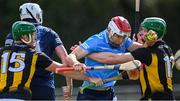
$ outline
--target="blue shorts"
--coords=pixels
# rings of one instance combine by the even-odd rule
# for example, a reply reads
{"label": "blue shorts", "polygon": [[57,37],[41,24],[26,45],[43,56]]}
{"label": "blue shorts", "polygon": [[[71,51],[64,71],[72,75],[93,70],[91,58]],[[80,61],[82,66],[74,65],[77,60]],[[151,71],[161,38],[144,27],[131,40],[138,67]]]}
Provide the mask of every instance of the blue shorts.
{"label": "blue shorts", "polygon": [[32,100],[55,100],[55,88],[50,87],[46,86],[42,86],[41,84],[41,86],[37,85],[33,85],[33,87],[31,84],[32,96]]}
{"label": "blue shorts", "polygon": [[82,95],[79,91],[77,98],[77,100],[113,100],[114,96],[115,98],[114,89],[110,88],[109,90],[105,91],[96,90],[88,89],[84,89],[83,93]]}

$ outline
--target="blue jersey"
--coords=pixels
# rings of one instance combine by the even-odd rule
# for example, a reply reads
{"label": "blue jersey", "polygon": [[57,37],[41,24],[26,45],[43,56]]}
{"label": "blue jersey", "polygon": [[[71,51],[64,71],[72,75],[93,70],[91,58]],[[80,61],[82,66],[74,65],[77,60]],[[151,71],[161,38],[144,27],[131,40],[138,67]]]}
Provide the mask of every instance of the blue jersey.
{"label": "blue jersey", "polygon": [[[36,27],[37,33],[37,37],[36,41],[37,39],[36,50],[39,52],[43,52],[51,58],[52,58],[52,56],[54,52],[56,47],[62,44],[62,42],[57,33],[51,29],[47,27],[40,25],[35,25]],[[34,76],[31,84],[34,85],[43,85],[48,86],[54,88],[54,74],[51,72],[45,70],[41,68],[37,68],[37,69]],[[5,45],[11,45],[12,43],[11,44],[13,38],[11,33],[9,33],[6,38]]]}
{"label": "blue jersey", "polygon": [[[127,48],[131,46],[132,44],[132,40],[129,38],[122,43],[120,47],[116,48],[112,47],[109,43],[108,34],[107,30],[105,30],[103,31],[98,34],[96,34],[87,39],[85,42],[80,45],[81,48],[86,51],[90,54],[90,53],[99,52],[104,52],[121,53],[125,53]],[[90,71],[86,71],[86,74],[93,77],[97,77],[100,78],[105,79],[119,75],[119,74],[118,70],[88,70]],[[108,64],[101,63],[93,60],[87,57],[85,57],[85,64],[88,66],[103,66]],[[97,88],[105,87],[109,87],[114,86],[116,81],[110,81],[112,82],[108,82]],[[90,82],[84,81],[83,86],[90,84],[88,83]],[[95,88],[97,87],[92,87]]]}
{"label": "blue jersey", "polygon": [[[56,47],[62,44],[62,42],[57,33],[51,29],[40,25],[38,25],[37,27],[36,25],[37,33],[37,39],[36,50],[39,52],[43,52],[47,55],[52,58],[52,56],[54,52]],[[54,87],[54,74],[51,72],[44,70],[40,68],[41,69],[37,69],[33,79],[32,84],[39,85],[47,85],[53,87]]]}

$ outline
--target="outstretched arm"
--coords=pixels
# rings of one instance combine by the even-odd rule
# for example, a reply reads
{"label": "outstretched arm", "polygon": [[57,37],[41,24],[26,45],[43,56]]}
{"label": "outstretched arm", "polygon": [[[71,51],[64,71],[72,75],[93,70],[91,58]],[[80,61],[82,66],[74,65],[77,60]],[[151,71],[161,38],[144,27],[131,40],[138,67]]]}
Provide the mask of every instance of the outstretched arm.
{"label": "outstretched arm", "polygon": [[[55,48],[56,52],[56,53],[60,59],[61,59],[62,63],[67,65],[66,61],[67,53],[67,52],[63,45],[60,45]],[[66,78],[66,84],[69,89],[68,90],[68,94],[67,92],[68,96],[67,95],[68,99],[72,94],[73,88],[73,80],[71,78],[67,77]]]}
{"label": "outstretched arm", "polygon": [[74,59],[78,60],[88,55],[88,52],[83,49],[79,46],[78,46],[69,54],[73,54],[75,56]]}
{"label": "outstretched arm", "polygon": [[144,46],[142,44],[137,42],[133,42],[133,43],[128,49],[129,51],[133,51],[139,48],[142,48]]}
{"label": "outstretched arm", "polygon": [[[64,72],[60,72],[56,73],[67,77],[68,77],[78,80],[88,81],[96,84],[97,85],[102,85],[103,83],[101,79],[97,78],[90,77],[86,75],[85,74],[78,71],[62,71]],[[50,65],[51,66],[49,66],[45,69],[52,72],[56,72],[56,68],[60,68],[66,66],[57,62],[53,61]]]}
{"label": "outstretched arm", "polygon": [[[88,55],[88,57],[94,60],[102,63],[111,64],[119,64],[133,60],[134,60],[133,56],[129,53],[121,53],[117,54],[108,52],[100,52],[98,53],[93,53]],[[136,42],[132,42],[134,43],[128,48],[129,51],[133,51],[139,48],[142,48],[143,47],[141,43]]]}
{"label": "outstretched arm", "polygon": [[132,57],[131,53],[121,53],[117,54],[108,52],[101,52],[97,53],[93,53],[88,55],[88,57],[94,60],[102,63],[111,64],[119,64],[127,62],[134,60],[133,55]]}
{"label": "outstretched arm", "polygon": [[[78,69],[77,70],[79,69],[80,71],[82,66],[83,67],[84,67],[86,66],[78,61],[78,60],[88,55],[88,52],[87,52],[81,48],[80,47],[79,45],[78,47],[77,47],[68,55],[66,59],[69,65],[70,66],[72,66]],[[80,68],[78,68],[79,66]]]}

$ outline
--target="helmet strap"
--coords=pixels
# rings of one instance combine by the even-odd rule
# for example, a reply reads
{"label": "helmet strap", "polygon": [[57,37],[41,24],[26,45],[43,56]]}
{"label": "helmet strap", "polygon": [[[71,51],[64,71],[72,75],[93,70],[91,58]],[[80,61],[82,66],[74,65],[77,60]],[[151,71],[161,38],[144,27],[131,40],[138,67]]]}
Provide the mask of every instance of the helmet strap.
{"label": "helmet strap", "polygon": [[37,24],[38,22],[38,21],[26,7],[26,10],[30,15],[36,22]]}
{"label": "helmet strap", "polygon": [[28,34],[29,38],[29,41],[25,41],[24,39],[21,39],[21,41],[27,44],[31,43],[32,39],[32,35],[30,34]]}

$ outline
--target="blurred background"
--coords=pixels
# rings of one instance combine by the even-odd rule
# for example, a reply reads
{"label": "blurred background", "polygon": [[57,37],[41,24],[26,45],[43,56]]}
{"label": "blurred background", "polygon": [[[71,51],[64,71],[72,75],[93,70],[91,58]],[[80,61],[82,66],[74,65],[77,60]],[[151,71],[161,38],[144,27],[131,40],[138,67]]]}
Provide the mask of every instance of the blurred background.
{"label": "blurred background", "polygon": [[[64,44],[64,45],[67,50],[69,54],[70,52],[69,48],[73,45],[78,43],[78,41],[82,41],[82,42],[90,36],[103,30],[107,27],[109,20],[114,16],[118,15],[123,16],[128,19],[133,29],[132,35],[136,31],[134,30],[135,26],[135,0],[0,0],[0,46],[4,45],[5,36],[11,31],[11,26],[15,21],[19,20],[19,13],[18,9],[20,5],[26,2],[33,2],[38,3],[41,7],[43,11],[43,25],[51,28],[56,31],[59,35]],[[164,39],[172,48],[174,53],[180,48],[179,42],[180,36],[179,32],[180,24],[179,16],[180,6],[180,0],[141,0],[140,11],[140,22],[147,17],[153,16],[162,17],[166,21],[167,25],[167,33]],[[118,88],[119,86],[122,93],[121,86],[125,85],[136,89],[130,89],[130,93],[131,92],[139,90],[137,87],[138,81],[118,81],[117,86]],[[176,98],[180,98],[177,92],[178,92],[178,85],[180,82],[179,76],[180,71],[174,68],[174,82],[177,86],[175,86],[176,94]],[[64,77],[60,76],[56,76],[56,86],[58,87],[65,86]],[[74,81],[74,86],[78,87],[82,83],[79,81]],[[60,61],[55,54],[54,56],[54,60]],[[127,89],[124,90],[127,91]]]}

